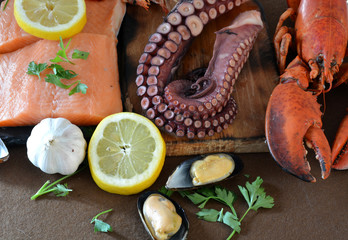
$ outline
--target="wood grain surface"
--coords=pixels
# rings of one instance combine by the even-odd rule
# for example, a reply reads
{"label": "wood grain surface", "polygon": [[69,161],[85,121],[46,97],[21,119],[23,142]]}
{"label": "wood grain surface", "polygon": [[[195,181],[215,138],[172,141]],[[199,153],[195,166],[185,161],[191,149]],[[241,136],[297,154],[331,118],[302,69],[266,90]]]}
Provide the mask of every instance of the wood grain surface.
{"label": "wood grain surface", "polygon": [[[244,153],[249,152],[268,152],[264,134],[265,113],[269,97],[278,80],[278,75],[275,64],[273,52],[267,31],[267,23],[265,22],[265,27],[258,37],[250,56],[239,76],[234,87],[233,97],[238,105],[239,111],[235,121],[220,133],[210,137],[189,139],[186,137],[180,138],[162,131],[163,136],[167,145],[167,156],[192,155],[224,151]],[[159,6],[151,6],[148,11],[128,5],[126,15],[120,32],[118,48],[119,52],[120,76],[125,111],[142,112],[140,105],[140,99],[136,94],[135,77],[139,58],[143,51],[149,37],[162,22],[165,15]],[[259,8],[253,1],[237,7],[215,20],[207,24],[201,34],[193,42],[191,47],[183,59],[181,64],[176,73],[174,79],[179,79],[194,69],[208,66],[212,54],[216,31],[230,24],[239,13],[247,10]]]}

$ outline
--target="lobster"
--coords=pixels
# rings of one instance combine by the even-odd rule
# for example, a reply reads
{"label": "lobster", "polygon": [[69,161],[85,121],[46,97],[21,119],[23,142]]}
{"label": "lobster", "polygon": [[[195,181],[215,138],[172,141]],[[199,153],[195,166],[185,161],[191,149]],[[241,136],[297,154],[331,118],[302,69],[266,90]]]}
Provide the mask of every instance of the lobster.
{"label": "lobster", "polygon": [[[274,36],[274,46],[280,73],[280,82],[273,91],[269,100],[266,112],[265,127],[265,132],[268,146],[271,154],[277,163],[287,172],[307,182],[316,182],[315,178],[310,172],[310,166],[306,158],[307,151],[304,146],[304,142],[315,151],[316,157],[320,163],[322,179],[326,179],[330,174],[331,168],[342,169],[348,169],[348,153],[347,149],[348,127],[348,114],[344,119],[334,142],[331,153],[331,148],[322,128],[322,117],[321,106],[317,101],[318,96],[347,81],[348,77],[348,66],[342,62],[347,53],[348,29],[347,4],[346,0],[287,0],[289,7],[280,17]],[[286,66],[287,58],[291,46],[297,50],[297,56]],[[284,21],[289,18],[295,21],[295,27],[291,28],[284,25]]]}

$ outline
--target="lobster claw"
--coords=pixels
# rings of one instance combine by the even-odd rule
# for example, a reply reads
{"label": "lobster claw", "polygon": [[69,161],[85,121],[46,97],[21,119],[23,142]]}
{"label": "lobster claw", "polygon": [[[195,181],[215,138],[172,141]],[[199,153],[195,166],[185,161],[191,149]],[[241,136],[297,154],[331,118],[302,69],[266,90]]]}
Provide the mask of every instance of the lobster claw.
{"label": "lobster claw", "polygon": [[338,132],[334,141],[332,148],[332,154],[333,164],[332,168],[339,170],[343,170],[348,169],[348,114],[347,114],[342,121],[339,127]]}
{"label": "lobster claw", "polygon": [[278,85],[274,90],[269,101],[266,113],[266,124],[265,129],[267,142],[270,152],[277,163],[286,171],[305,181],[312,182],[316,181],[315,177],[310,172],[310,167],[306,157],[307,152],[303,144],[304,138],[308,147],[313,148],[320,163],[322,174],[322,178],[326,179],[330,174],[332,162],[331,157],[331,148],[321,128],[322,126],[320,106],[316,101],[316,97],[309,92],[307,92],[300,88],[296,79],[292,78],[289,82]]}

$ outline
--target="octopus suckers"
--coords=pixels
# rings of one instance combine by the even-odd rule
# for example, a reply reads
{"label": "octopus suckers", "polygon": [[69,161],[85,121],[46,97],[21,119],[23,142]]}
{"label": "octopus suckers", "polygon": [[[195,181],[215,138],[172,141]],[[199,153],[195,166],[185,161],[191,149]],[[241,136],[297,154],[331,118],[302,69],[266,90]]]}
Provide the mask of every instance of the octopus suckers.
{"label": "octopus suckers", "polygon": [[199,15],[200,19],[202,20],[203,24],[207,24],[209,20],[209,17],[207,13],[205,12],[200,12]]}
{"label": "octopus suckers", "polygon": [[223,14],[226,10],[226,6],[222,4],[223,5],[221,5],[218,7],[220,15],[221,14]]}
{"label": "octopus suckers", "polygon": [[225,74],[225,77],[226,81],[230,82],[231,80],[231,78],[229,74]]}
{"label": "octopus suckers", "polygon": [[183,3],[179,5],[178,9],[179,13],[186,17],[187,16],[192,15],[194,13],[195,9],[193,5],[194,4],[192,4],[188,2],[183,2]]}
{"label": "octopus suckers", "polygon": [[235,102],[231,97],[233,86],[248,56],[256,37],[257,33],[263,27],[250,22],[249,15],[242,13],[244,18],[237,19],[231,25],[217,32],[217,43],[227,40],[232,42],[227,48],[224,44],[215,44],[213,58],[207,69],[203,71],[195,71],[186,79],[172,81],[172,77],[178,67],[184,51],[187,49],[193,38],[201,33],[205,24],[231,9],[236,5],[240,5],[243,1],[223,0],[191,0],[179,2],[158,27],[157,32],[151,35],[142,55],[140,56],[136,79],[137,93],[141,98],[141,106],[148,118],[154,121],[157,126],[162,127],[168,132],[176,134],[178,137],[185,136],[189,138],[211,136],[216,132],[222,132],[235,117],[237,111]]}
{"label": "octopus suckers", "polygon": [[187,17],[185,21],[187,27],[189,28],[192,35],[193,36],[197,36],[202,32],[203,28],[203,23],[199,17],[195,15],[190,15],[192,16]]}
{"label": "octopus suckers", "polygon": [[173,25],[175,26],[180,24],[182,20],[182,16],[178,13],[176,12],[172,12],[174,13],[169,14],[167,18],[168,22]]}
{"label": "octopus suckers", "polygon": [[208,14],[211,19],[215,19],[217,16],[217,10],[215,8],[211,8],[208,12]]}
{"label": "octopus suckers", "polygon": [[137,90],[137,95],[139,96],[143,96],[146,92],[146,87],[144,86],[140,86]]}
{"label": "octopus suckers", "polygon": [[227,70],[228,74],[231,75],[233,74],[233,69],[230,67],[228,67]]}
{"label": "octopus suckers", "polygon": [[204,7],[204,3],[203,0],[194,0],[193,3],[194,7],[199,10],[203,8]]}

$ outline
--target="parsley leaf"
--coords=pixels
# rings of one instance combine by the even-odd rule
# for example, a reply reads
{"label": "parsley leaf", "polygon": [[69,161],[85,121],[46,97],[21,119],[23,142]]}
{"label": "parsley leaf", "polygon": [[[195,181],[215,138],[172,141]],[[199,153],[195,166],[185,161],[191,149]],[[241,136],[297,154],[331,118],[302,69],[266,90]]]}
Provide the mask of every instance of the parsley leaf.
{"label": "parsley leaf", "polygon": [[[75,93],[82,92],[80,93],[86,94],[87,88],[88,88],[86,84],[80,83],[80,81],[78,81],[75,87],[69,92],[69,96]],[[74,85],[76,83],[75,81]]]}
{"label": "parsley leaf", "polygon": [[[179,193],[184,197],[188,198],[201,209],[197,214],[198,218],[211,222],[220,222],[225,224],[231,227],[233,231],[227,239],[231,239],[236,232],[240,234],[241,228],[241,223],[246,215],[251,209],[256,211],[260,208],[272,208],[274,205],[274,200],[271,196],[267,196],[264,190],[261,186],[263,180],[258,176],[255,181],[251,183],[247,182],[245,187],[238,186],[249,207],[241,218],[239,219],[235,210],[233,204],[236,198],[236,194],[234,192],[230,191],[225,188],[217,186],[213,188],[203,188],[199,189],[192,193],[187,191],[180,191]],[[229,207],[231,211],[226,211],[224,214],[223,208],[219,211],[212,209],[206,209],[204,208],[206,204],[210,199],[220,202]]]}
{"label": "parsley leaf", "polygon": [[48,67],[53,70],[53,73],[61,78],[66,79],[71,79],[77,76],[78,74],[71,70],[66,70],[60,65],[56,64],[52,64]]}
{"label": "parsley leaf", "polygon": [[94,223],[94,232],[112,232],[112,227],[108,224],[102,221],[103,220],[96,219],[101,215],[107,213],[113,210],[114,209],[111,209],[104,211],[98,214],[94,217],[92,219],[90,223]]}
{"label": "parsley leaf", "polygon": [[63,197],[67,195],[68,195],[69,192],[73,190],[72,189],[68,189],[67,183],[63,184],[57,184],[56,188],[55,186],[55,191],[52,192],[58,197]]}
{"label": "parsley leaf", "polygon": [[216,222],[218,218],[220,215],[220,211],[218,211],[214,209],[203,209],[196,213],[197,217],[206,221],[212,222]]}
{"label": "parsley leaf", "polygon": [[[86,94],[87,89],[87,85],[80,82],[80,80],[74,82],[70,84],[65,84],[60,80],[65,79],[69,80],[79,75],[71,70],[67,70],[62,66],[56,63],[62,62],[66,62],[71,64],[75,64],[70,61],[67,55],[66,51],[71,43],[71,38],[65,47],[61,36],[60,38],[59,45],[61,49],[57,51],[55,58],[50,60],[50,61],[54,63],[49,66],[45,63],[41,64],[37,64],[33,61],[29,63],[27,74],[33,75],[37,75],[41,81],[40,73],[47,68],[51,69],[54,73],[46,74],[45,82],[54,84],[59,87],[64,89],[68,89],[73,87],[69,93],[69,96],[75,93],[79,93]],[[72,55],[72,59],[87,59],[90,53],[81,51],[75,49]]]}
{"label": "parsley leaf", "polygon": [[54,84],[59,87],[65,89],[67,89],[71,87],[73,85],[67,85],[61,82],[61,77],[55,74],[47,74],[45,80],[46,82]]}
{"label": "parsley leaf", "polygon": [[229,226],[237,232],[240,233],[241,229],[240,227],[241,223],[238,221],[238,217],[230,212],[226,212],[223,217],[222,222],[227,225]]}
{"label": "parsley leaf", "polygon": [[261,188],[261,183],[262,185],[263,181],[260,177],[257,177],[257,178],[251,185],[248,181],[246,184],[246,188],[239,186],[238,186],[243,196],[247,202],[250,209],[257,211],[260,207],[265,208],[272,208],[274,205],[274,200],[271,196],[266,196],[266,194],[263,188]]}
{"label": "parsley leaf", "polygon": [[82,59],[86,60],[88,58],[89,54],[90,53],[86,52],[75,49],[72,55],[72,58],[75,59]]}
{"label": "parsley leaf", "polygon": [[67,175],[57,180],[51,184],[49,180],[45,182],[43,186],[37,191],[37,193],[32,196],[31,195],[31,200],[34,200],[40,196],[53,192],[57,197],[63,197],[67,195],[69,195],[67,194],[73,190],[68,188],[67,184],[61,185],[63,184],[57,184],[60,182],[71,176],[72,176],[81,171],[88,166],[86,165],[81,168],[73,173],[69,175]]}
{"label": "parsley leaf", "polygon": [[163,194],[169,197],[175,192],[173,191],[168,189],[164,186],[162,186],[158,191]]}
{"label": "parsley leaf", "polygon": [[71,37],[69,40],[66,46],[65,47],[62,39],[60,36],[60,40],[59,45],[61,49],[56,53],[56,57],[55,58],[50,60],[50,61],[55,63],[62,62],[67,62],[74,65],[74,63],[69,60],[67,56],[66,50],[67,50],[71,42]]}
{"label": "parsley leaf", "polygon": [[9,0],[7,0],[2,10],[4,11],[6,8],[8,4]]}
{"label": "parsley leaf", "polygon": [[27,71],[27,74],[32,75],[36,75],[40,78],[38,79],[41,80],[40,73],[46,69],[47,68],[47,64],[45,63],[41,63],[37,64],[33,61],[29,63]]}

